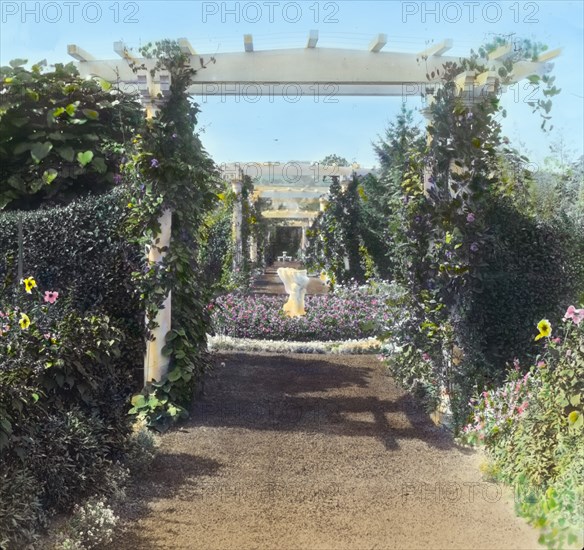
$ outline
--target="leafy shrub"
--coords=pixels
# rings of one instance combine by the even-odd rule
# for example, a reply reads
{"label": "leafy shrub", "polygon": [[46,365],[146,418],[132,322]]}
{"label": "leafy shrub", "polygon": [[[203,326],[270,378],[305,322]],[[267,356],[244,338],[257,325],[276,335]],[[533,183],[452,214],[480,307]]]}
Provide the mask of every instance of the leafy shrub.
{"label": "leafy shrub", "polygon": [[554,324],[560,320],[564,304],[579,299],[584,290],[584,229],[568,219],[559,218],[544,222],[517,211],[506,201],[494,200],[485,213],[485,223],[490,226],[493,236],[493,242],[482,255],[481,282],[466,306],[460,322],[482,334],[478,343],[488,362],[499,367],[517,357],[523,363],[533,358],[537,350],[532,337],[532,325],[547,315]]}
{"label": "leafy shrub", "polygon": [[584,311],[570,308],[565,316],[566,327],[560,336],[545,335],[544,351],[537,362],[521,379],[517,367],[509,376],[509,381],[501,387],[474,400],[473,422],[464,428],[465,438],[471,442],[482,441],[494,463],[493,468],[499,478],[515,486],[518,496],[516,500],[518,511],[541,530],[540,542],[551,548],[575,543],[581,534],[581,519],[584,512],[584,454],[581,442],[584,431],[584,321]]}
{"label": "leafy shrub", "polygon": [[363,294],[356,294],[351,297],[342,297],[333,295],[307,296],[305,300],[306,316],[292,318],[285,315],[282,309],[287,296],[273,296],[228,294],[217,298],[211,305],[214,331],[220,334],[241,338],[304,341],[319,340],[324,341],[363,338],[380,334],[389,322],[389,311],[383,299]]}
{"label": "leafy shrub", "polygon": [[112,464],[108,457],[111,453],[107,441],[107,426],[99,417],[86,415],[77,409],[60,414],[52,414],[46,417],[44,424],[36,427],[33,440],[27,450],[26,464],[32,471],[43,490],[42,499],[45,508],[57,511],[67,511],[73,502],[80,498],[87,497],[101,485],[104,470]]}
{"label": "leafy shrub", "polygon": [[83,79],[73,64],[56,64],[53,71],[44,72],[40,63],[28,70],[24,68],[26,60],[11,60],[10,66],[0,67],[0,95],[2,102],[0,113],[0,163],[3,186],[0,192],[0,210],[7,205],[11,208],[37,208],[43,202],[62,203],[89,192],[103,192],[115,185],[121,154],[121,143],[143,120],[140,106],[133,96],[123,93],[100,79]]}
{"label": "leafy shrub", "polygon": [[[18,238],[18,221],[23,220],[23,265],[26,274],[33,274],[38,285],[44,289],[59,292],[59,301],[67,303],[70,308],[81,312],[98,311],[107,315],[113,325],[121,329],[127,335],[123,352],[125,363],[129,366],[141,367],[143,358],[143,312],[140,308],[139,298],[132,283],[132,273],[140,269],[141,251],[134,245],[128,244],[124,232],[124,225],[128,212],[126,191],[120,188],[100,197],[75,201],[67,206],[31,212],[9,212],[0,214],[0,258],[5,258],[4,265],[0,260],[0,281],[5,281],[5,293],[12,294],[20,292],[22,288],[17,278]],[[136,371],[137,381],[142,372]]]}
{"label": "leafy shrub", "polygon": [[41,501],[41,488],[37,479],[31,471],[20,464],[3,465],[0,474],[0,547],[5,549],[10,541],[15,545],[20,545],[32,540],[39,525],[45,525],[46,517]]}
{"label": "leafy shrub", "polygon": [[120,361],[123,334],[109,323],[106,316],[80,315],[56,299],[56,303],[47,302],[49,294],[43,298],[33,278],[29,277],[24,281],[30,285],[30,294],[21,289],[21,298],[15,298],[16,304],[0,304],[2,315],[2,336],[0,340],[0,354],[3,358],[0,374],[0,409],[3,419],[0,425],[0,447],[21,455],[25,453],[23,446],[29,439],[14,434],[27,427],[21,423],[17,426],[19,419],[28,409],[36,414],[68,411],[78,405],[89,414],[98,413],[105,423],[114,429],[109,436],[111,447],[117,450],[129,432],[128,421],[124,412],[124,404],[132,387],[130,375]]}
{"label": "leafy shrub", "polygon": [[95,493],[118,490],[107,480],[106,472],[123,459],[130,430],[130,419],[125,409],[132,390],[131,376],[120,361],[123,338],[121,331],[111,326],[107,317],[77,312],[50,291],[43,296],[32,277],[27,277],[20,286],[20,296],[16,295],[12,304],[4,302],[0,307],[0,355],[2,359],[0,370],[0,469],[10,472],[24,471],[35,480],[35,489],[28,498],[19,493],[19,483],[5,489],[6,501],[20,503],[13,506],[17,510],[33,507],[36,497],[42,506],[42,517],[23,516],[21,533],[17,539],[30,538],[44,515],[69,510],[77,500]]}
{"label": "leafy shrub", "polygon": [[144,473],[151,463],[155,455],[157,444],[154,434],[146,427],[145,423],[138,422],[134,425],[134,429],[128,441],[125,454],[125,462],[128,466],[131,474],[136,475]]}

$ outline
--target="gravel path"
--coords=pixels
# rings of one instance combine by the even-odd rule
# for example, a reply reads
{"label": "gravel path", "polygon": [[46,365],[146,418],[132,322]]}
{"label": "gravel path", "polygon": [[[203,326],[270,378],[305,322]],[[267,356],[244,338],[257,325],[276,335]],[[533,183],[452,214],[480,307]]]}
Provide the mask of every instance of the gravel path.
{"label": "gravel path", "polygon": [[160,452],[148,476],[132,490],[124,514],[123,528],[110,549],[292,549],[488,549],[537,548],[537,533],[514,514],[512,496],[500,486],[482,481],[478,468],[479,454],[456,446],[449,435],[434,426],[409,395],[399,389],[373,356],[250,355],[233,353],[219,356],[224,363],[216,369],[206,384],[205,397],[194,406],[191,419],[182,429],[163,435]]}

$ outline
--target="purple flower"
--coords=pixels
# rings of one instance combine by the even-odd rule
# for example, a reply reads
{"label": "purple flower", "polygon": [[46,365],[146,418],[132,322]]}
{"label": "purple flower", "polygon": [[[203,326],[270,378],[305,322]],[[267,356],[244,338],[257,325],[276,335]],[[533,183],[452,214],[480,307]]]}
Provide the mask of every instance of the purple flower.
{"label": "purple flower", "polygon": [[176,139],[178,137],[176,133],[173,133],[171,137],[173,138],[171,139]]}
{"label": "purple flower", "polygon": [[479,247],[478,243],[474,242],[470,245],[470,250],[475,253],[478,252],[479,248]]}
{"label": "purple flower", "polygon": [[468,223],[473,223],[475,220],[476,219],[474,214],[471,212],[467,215],[466,219]]}
{"label": "purple flower", "polygon": [[117,184],[121,183],[122,179],[123,179],[121,175],[122,174],[117,173],[115,175],[114,173],[113,180],[115,184]]}
{"label": "purple flower", "polygon": [[157,168],[159,166],[159,162],[156,158],[152,158],[154,159],[151,159],[150,166],[152,168]]}

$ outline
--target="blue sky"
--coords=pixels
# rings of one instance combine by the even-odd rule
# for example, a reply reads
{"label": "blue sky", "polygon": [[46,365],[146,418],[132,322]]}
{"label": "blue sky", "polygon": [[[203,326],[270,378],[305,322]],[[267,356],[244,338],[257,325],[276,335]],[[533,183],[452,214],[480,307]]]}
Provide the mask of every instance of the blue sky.
{"label": "blue sky", "polygon": [[[82,0],[65,2],[6,1],[1,0],[0,62],[5,65],[15,57],[25,58],[33,62],[46,58],[49,63],[69,61],[66,44],[75,43],[100,59],[114,59],[113,42],[120,39],[133,48],[158,39],[187,37],[200,55],[243,50],[243,33],[253,33],[255,49],[304,47],[310,29],[319,29],[318,46],[365,49],[375,34],[388,34],[387,51],[419,52],[432,43],[451,37],[455,47],[446,55],[464,55],[497,34],[512,34],[543,42],[551,48],[562,47],[562,55],[554,61],[556,82],[563,92],[555,98],[552,110],[554,129],[549,135],[539,131],[540,120],[526,103],[531,90],[517,86],[502,96],[502,102],[508,111],[508,118],[503,121],[503,132],[536,163],[541,163],[554,142],[562,137],[573,156],[581,155],[584,148],[584,1],[554,1],[546,2],[500,1],[421,2],[417,1],[254,2],[118,1],[86,2]],[[373,166],[377,161],[371,144],[400,110],[401,98],[339,97],[337,103],[325,103],[306,97],[293,104],[280,97],[249,103],[241,99],[210,97],[201,106],[200,123],[201,137],[207,150],[218,163],[233,161],[259,161],[318,160],[332,152],[365,166]],[[408,106],[414,109],[422,107],[419,99],[408,96]]]}

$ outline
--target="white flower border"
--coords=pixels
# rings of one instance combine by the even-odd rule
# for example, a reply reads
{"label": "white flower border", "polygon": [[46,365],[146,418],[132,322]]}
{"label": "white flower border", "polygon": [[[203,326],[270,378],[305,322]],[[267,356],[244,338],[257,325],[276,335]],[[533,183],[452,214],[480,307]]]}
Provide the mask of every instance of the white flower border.
{"label": "white flower border", "polygon": [[245,338],[236,338],[222,335],[214,336],[206,335],[209,351],[232,351],[255,352],[290,353],[325,354],[375,354],[381,351],[381,342],[375,338],[360,339],[341,341],[311,341],[307,342],[249,339]]}

